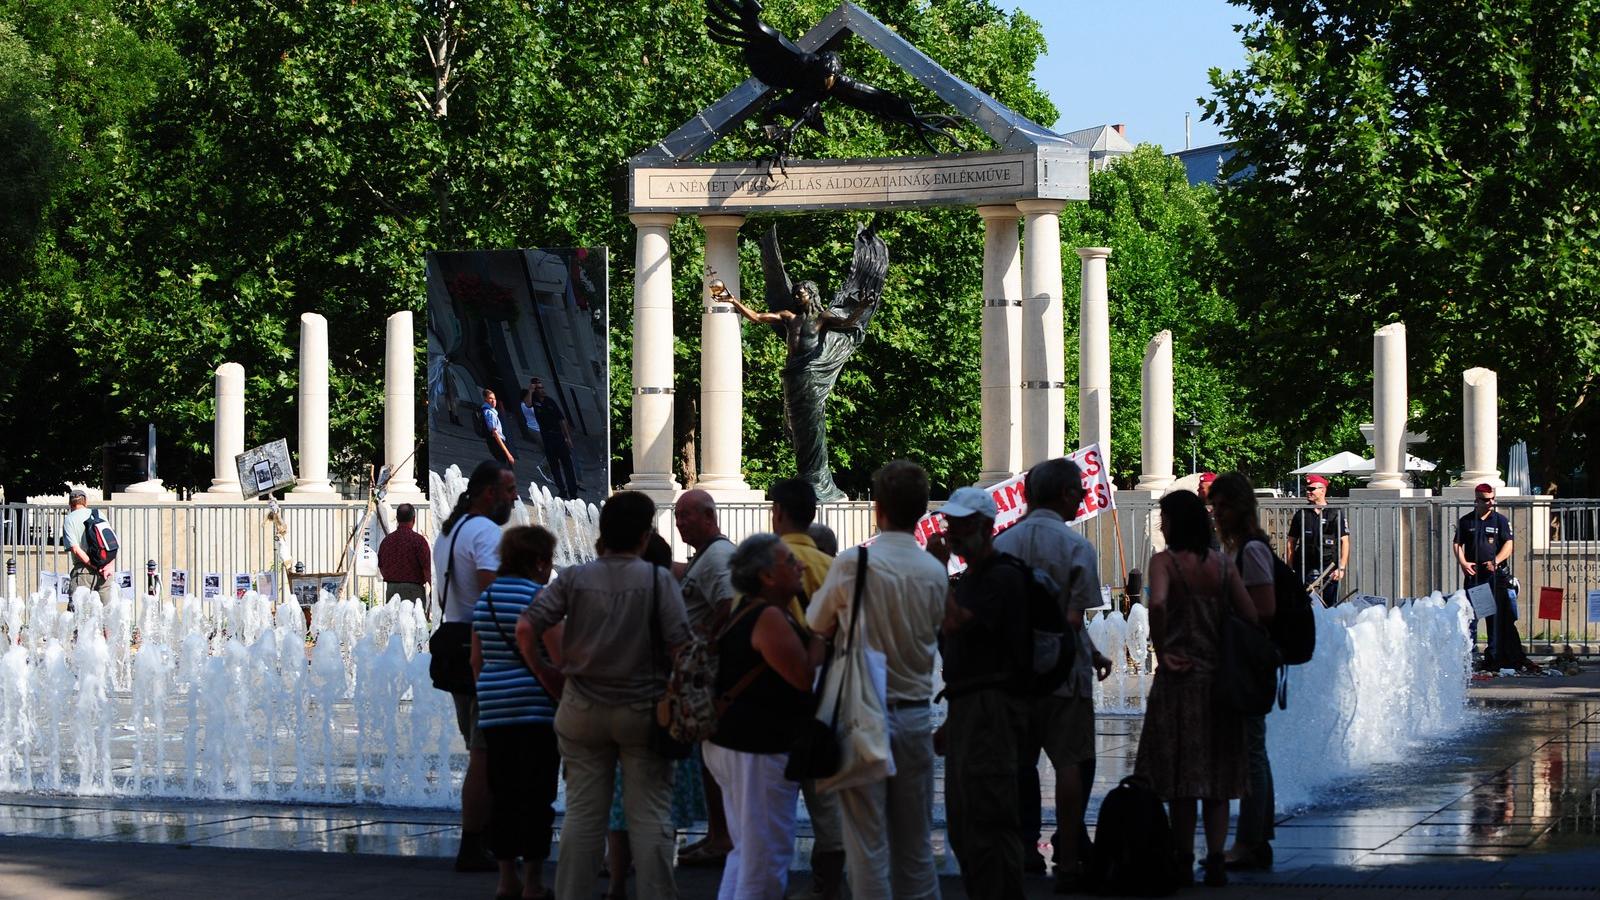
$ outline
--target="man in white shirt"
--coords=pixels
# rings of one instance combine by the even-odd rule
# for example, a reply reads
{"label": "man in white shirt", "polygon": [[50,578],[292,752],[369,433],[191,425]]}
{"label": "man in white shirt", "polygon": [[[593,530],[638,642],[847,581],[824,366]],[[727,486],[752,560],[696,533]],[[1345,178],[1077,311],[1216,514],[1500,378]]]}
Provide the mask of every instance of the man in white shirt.
{"label": "man in white shirt", "polygon": [[[508,521],[517,496],[515,476],[508,464],[488,459],[477,466],[450,516],[443,522],[433,547],[434,579],[443,612],[443,622],[471,623],[478,595],[497,577],[502,526]],[[470,752],[462,789],[462,840],[456,863],[456,871],[493,871],[498,867],[488,855],[483,833],[488,827],[491,803],[487,777],[487,746],[477,726],[477,699],[469,694],[453,694],[459,728]]]}
{"label": "man in white shirt", "polygon": [[[933,752],[930,702],[936,641],[948,590],[947,569],[917,543],[912,532],[927,509],[929,486],[926,471],[911,461],[897,460],[873,475],[874,512],[879,534],[869,549],[862,602],[862,617],[866,644],[886,654],[888,722],[896,774],[884,781],[839,791],[848,877],[855,900],[919,900],[941,896],[931,842],[933,791]],[[841,552],[807,610],[811,627],[825,637],[856,626],[850,619],[859,557],[856,550]]]}

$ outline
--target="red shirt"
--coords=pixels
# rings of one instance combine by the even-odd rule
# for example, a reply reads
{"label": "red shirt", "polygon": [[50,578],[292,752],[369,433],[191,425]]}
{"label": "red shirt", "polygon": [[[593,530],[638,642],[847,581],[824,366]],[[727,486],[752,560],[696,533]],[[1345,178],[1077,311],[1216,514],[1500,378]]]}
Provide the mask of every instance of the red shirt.
{"label": "red shirt", "polygon": [[428,541],[411,527],[402,526],[383,539],[378,550],[378,564],[380,572],[386,582],[427,583],[431,580],[431,556]]}

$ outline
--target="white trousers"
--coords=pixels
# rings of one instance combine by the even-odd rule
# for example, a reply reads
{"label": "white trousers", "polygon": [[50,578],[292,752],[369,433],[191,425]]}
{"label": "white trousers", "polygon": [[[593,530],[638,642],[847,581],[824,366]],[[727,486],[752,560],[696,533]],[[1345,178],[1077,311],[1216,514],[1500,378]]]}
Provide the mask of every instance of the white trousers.
{"label": "white trousers", "polygon": [[702,746],[703,761],[720,787],[733,849],[726,858],[717,900],[783,900],[794,849],[796,805],[799,785],[783,776],[788,754],[756,754],[729,750],[706,741]]}

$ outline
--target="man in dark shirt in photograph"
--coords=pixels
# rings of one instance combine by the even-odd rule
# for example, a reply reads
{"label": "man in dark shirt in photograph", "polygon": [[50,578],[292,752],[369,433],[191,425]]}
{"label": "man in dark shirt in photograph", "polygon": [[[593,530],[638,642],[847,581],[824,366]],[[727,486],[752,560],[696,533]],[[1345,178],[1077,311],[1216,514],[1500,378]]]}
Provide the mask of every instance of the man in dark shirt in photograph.
{"label": "man in dark shirt in photograph", "polygon": [[569,423],[556,400],[547,395],[542,379],[535,377],[530,380],[524,403],[533,411],[556,484],[558,494],[564,499],[575,499],[579,495],[572,454],[573,443]]}

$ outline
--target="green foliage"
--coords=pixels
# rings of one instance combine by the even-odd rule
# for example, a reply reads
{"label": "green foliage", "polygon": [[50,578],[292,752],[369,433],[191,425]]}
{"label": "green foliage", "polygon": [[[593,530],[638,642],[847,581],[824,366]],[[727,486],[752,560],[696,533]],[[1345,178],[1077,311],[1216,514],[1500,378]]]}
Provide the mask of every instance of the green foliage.
{"label": "green foliage", "polygon": [[1600,472],[1595,373],[1600,364],[1600,263],[1594,249],[1600,236],[1600,61],[1594,53],[1600,33],[1600,4],[1594,0],[1425,3],[1331,0],[1285,3],[1254,0],[1244,4],[1258,17],[1241,30],[1249,58],[1243,70],[1211,73],[1216,95],[1206,113],[1240,144],[1235,169],[1254,166],[1254,177],[1234,184],[1221,197],[1218,236],[1230,250],[1224,290],[1239,302],[1245,370],[1263,405],[1285,422],[1290,439],[1331,446],[1370,413],[1371,332],[1391,320],[1407,323],[1414,419],[1434,436],[1426,454],[1460,465],[1461,371],[1479,365],[1499,371],[1501,435],[1531,440],[1536,480],[1547,481],[1580,463]]}
{"label": "green foliage", "polygon": [[[1234,308],[1216,289],[1216,274],[1223,260],[1211,224],[1217,200],[1213,187],[1188,185],[1182,165],[1150,144],[1091,175],[1089,203],[1071,205],[1062,213],[1063,248],[1105,246],[1113,250],[1106,269],[1111,329],[1113,474],[1131,483],[1140,474],[1142,366],[1147,343],[1160,330],[1171,329],[1174,342],[1174,413],[1181,423],[1195,415],[1203,425],[1198,443],[1200,465],[1213,470],[1243,469],[1259,476],[1276,474],[1282,461],[1277,436],[1238,387],[1237,354],[1225,331],[1234,319]],[[1077,303],[1066,303],[1069,382],[1077,368]],[[1189,441],[1182,427],[1175,429],[1175,465],[1180,472],[1188,470]],[[1076,433],[1076,401],[1069,398],[1068,434]],[[1075,295],[1069,280],[1076,260],[1067,248],[1068,298]]]}

